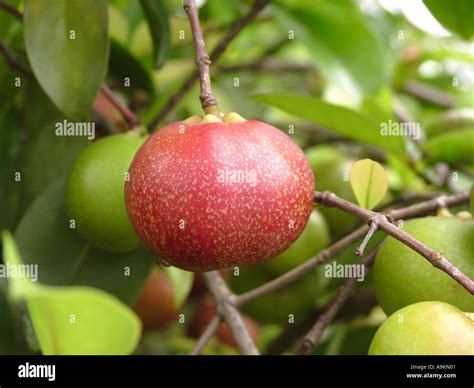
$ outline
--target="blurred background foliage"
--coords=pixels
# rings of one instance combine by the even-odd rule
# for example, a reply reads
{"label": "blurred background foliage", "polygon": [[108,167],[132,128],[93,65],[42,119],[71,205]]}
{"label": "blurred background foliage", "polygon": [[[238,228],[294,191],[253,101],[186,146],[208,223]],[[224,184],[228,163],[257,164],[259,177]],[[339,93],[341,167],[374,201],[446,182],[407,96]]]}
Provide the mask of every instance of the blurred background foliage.
{"label": "blurred background foliage", "polygon": [[[235,111],[247,118],[263,120],[285,131],[305,150],[316,175],[316,190],[330,190],[349,200],[354,200],[347,177],[351,162],[367,156],[383,164],[390,177],[389,193],[381,207],[435,195],[440,192],[457,192],[471,186],[474,170],[474,83],[472,47],[474,2],[467,0],[446,1],[436,0],[398,2],[390,0],[274,0],[241,32],[212,67],[213,90],[223,112]],[[192,35],[180,0],[94,0],[86,6],[72,5],[75,21],[91,37],[72,52],[66,47],[39,48],[36,36],[43,23],[50,23],[53,35],[58,16],[45,11],[57,1],[38,0],[35,5],[19,0],[6,1],[22,10],[30,8],[24,24],[0,10],[0,44],[28,69],[25,75],[1,57],[0,71],[0,229],[11,229],[25,263],[41,263],[41,283],[57,286],[86,285],[106,291],[128,306],[134,303],[152,267],[153,258],[142,250],[115,256],[91,247],[66,226],[62,201],[65,178],[77,156],[90,142],[83,137],[57,137],[52,129],[55,123],[64,119],[88,118],[96,121],[98,138],[129,129],[121,115],[98,90],[102,79],[148,125],[195,69]],[[245,310],[261,325],[259,344],[263,352],[284,353],[292,349],[296,340],[308,329],[341,282],[324,282],[316,272],[281,297],[265,303],[270,310],[278,309],[278,316],[271,320],[262,307]],[[347,307],[325,333],[314,354],[366,354],[372,336],[384,317],[375,304],[370,278],[357,288]],[[208,53],[212,51],[235,22],[248,12],[254,2],[249,0],[197,0]],[[23,353],[38,350],[25,308],[9,301],[0,291],[0,353]],[[144,335],[135,352],[149,354],[182,354],[190,351],[196,341],[187,336],[190,318],[180,322],[175,318],[167,327]],[[354,218],[335,209],[320,209],[330,234],[326,245],[353,229],[359,223]],[[160,125],[200,113],[197,83],[167,115]],[[247,289],[279,275],[264,267],[246,269],[230,281],[238,290]],[[392,122],[417,122],[421,131],[419,138],[381,135],[380,126]],[[234,354],[236,350],[213,339],[204,354]],[[179,311],[189,318],[203,296],[192,295]],[[53,85],[49,70],[62,72],[66,87]],[[352,246],[335,260],[350,264],[355,258]],[[174,275],[173,287],[188,286],[193,279]],[[286,322],[296,302],[303,303],[293,323]],[[133,261],[133,276],[124,281],[122,268]],[[21,172],[21,182],[14,179],[17,172]]]}

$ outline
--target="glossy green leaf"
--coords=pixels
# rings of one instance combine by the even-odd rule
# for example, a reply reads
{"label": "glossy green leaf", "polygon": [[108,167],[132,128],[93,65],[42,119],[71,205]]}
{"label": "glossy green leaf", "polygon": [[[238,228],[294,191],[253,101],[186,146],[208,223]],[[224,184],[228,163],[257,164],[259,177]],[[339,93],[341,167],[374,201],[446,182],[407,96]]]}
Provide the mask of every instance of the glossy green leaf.
{"label": "glossy green leaf", "polygon": [[313,97],[290,95],[259,95],[254,97],[258,101],[271,105],[291,114],[298,116],[346,137],[360,142],[374,145],[386,150],[404,154],[404,142],[402,137],[396,136],[382,136],[381,131],[381,123],[374,119],[366,115],[344,107],[328,103],[318,98]]}
{"label": "glossy green leaf", "polygon": [[445,27],[465,39],[470,39],[474,34],[474,23],[473,19],[474,11],[474,2],[471,0],[453,0],[449,1],[443,0],[424,0],[425,4],[436,19]]}
{"label": "glossy green leaf", "polygon": [[[100,290],[86,287],[50,287],[39,284],[26,277],[14,277],[9,279],[9,296],[15,300],[26,300],[28,310],[42,353],[46,355],[97,355],[129,354],[136,348],[141,332],[141,324],[137,316],[126,306],[110,295]],[[18,266],[23,264],[18,250],[10,233],[4,231],[3,238],[5,263],[9,266]]]}
{"label": "glossy green leaf", "polygon": [[426,143],[422,145],[422,149],[427,155],[430,162],[464,163],[469,164],[474,164],[474,128],[465,128],[449,133],[445,133],[431,138]]}
{"label": "glossy green leaf", "polygon": [[139,89],[145,90],[151,94],[155,93],[152,79],[147,71],[142,64],[129,53],[126,48],[116,41],[112,40],[111,43],[110,58],[109,67],[111,75],[120,80],[124,80],[127,76],[130,80],[130,87],[132,90]]}
{"label": "glossy green leaf", "polygon": [[166,1],[162,0],[140,0],[141,5],[145,16],[147,20],[149,29],[153,40],[154,64],[155,68],[160,68],[165,62],[168,57],[170,49],[170,29]]}
{"label": "glossy green leaf", "polygon": [[24,14],[24,33],[26,49],[34,74],[41,86],[54,103],[67,117],[72,119],[83,120],[88,118],[93,101],[106,72],[108,57],[107,13],[107,2],[103,0],[84,0],[78,1],[56,0],[26,0]]}
{"label": "glossy green leaf", "polygon": [[352,166],[349,174],[349,178],[352,189],[359,205],[367,209],[372,209],[383,200],[388,188],[388,177],[382,166],[378,163],[369,159],[365,159],[355,162]]}
{"label": "glossy green leaf", "polygon": [[179,308],[186,300],[191,290],[193,284],[194,274],[191,272],[185,271],[175,267],[163,267],[168,276],[171,281],[174,291],[174,303],[176,308]]}
{"label": "glossy green leaf", "polygon": [[303,27],[304,36],[296,36],[295,39],[303,39],[314,54],[314,61],[327,80],[337,85],[344,90],[356,95],[373,94],[386,83],[390,68],[388,49],[383,40],[381,32],[361,14],[358,8],[350,0],[328,1],[319,1],[316,6],[314,1],[289,2],[281,0],[276,2]]}
{"label": "glossy green leaf", "polygon": [[65,178],[63,177],[52,183],[32,204],[22,218],[15,233],[15,237],[25,263],[38,264],[41,268],[39,279],[42,283],[50,285],[86,285],[96,287],[111,293],[127,304],[132,304],[135,300],[143,285],[154,261],[152,255],[142,249],[122,254],[113,254],[96,249],[80,238],[74,230],[69,228],[69,221],[64,212],[63,201]]}
{"label": "glossy green leaf", "polygon": [[448,132],[452,132],[464,128],[474,127],[474,109],[470,108],[463,108],[459,109],[455,109],[447,111],[433,117],[429,120],[426,123],[423,127],[428,138]]}

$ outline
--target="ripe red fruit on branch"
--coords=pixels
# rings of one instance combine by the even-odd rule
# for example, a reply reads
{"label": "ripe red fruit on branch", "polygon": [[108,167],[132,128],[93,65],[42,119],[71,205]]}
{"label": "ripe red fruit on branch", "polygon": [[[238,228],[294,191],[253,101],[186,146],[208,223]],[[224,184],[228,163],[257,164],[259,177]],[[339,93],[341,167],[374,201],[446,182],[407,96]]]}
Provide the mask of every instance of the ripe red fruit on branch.
{"label": "ripe red fruit on branch", "polygon": [[304,154],[296,144],[284,133],[263,122],[243,119],[234,113],[224,116],[224,122],[212,115],[206,115],[203,120],[194,116],[186,121],[170,123],[150,137],[137,153],[129,170],[130,178],[125,190],[127,209],[134,228],[144,244],[167,263],[189,271],[200,272],[237,266],[257,264],[271,259],[286,249],[301,234],[313,207],[314,176]]}

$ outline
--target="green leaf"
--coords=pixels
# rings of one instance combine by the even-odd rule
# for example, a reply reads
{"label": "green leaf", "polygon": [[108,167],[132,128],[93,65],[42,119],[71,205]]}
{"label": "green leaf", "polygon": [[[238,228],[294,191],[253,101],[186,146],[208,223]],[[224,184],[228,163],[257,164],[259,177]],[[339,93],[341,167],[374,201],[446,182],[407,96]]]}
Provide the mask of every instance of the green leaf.
{"label": "green leaf", "polygon": [[464,163],[469,164],[474,164],[474,128],[463,128],[450,133],[446,133],[430,138],[426,143],[422,145],[422,149],[427,155],[430,162]]}
{"label": "green leaf", "polygon": [[55,129],[56,122],[51,122],[34,134],[25,146],[21,153],[22,159],[21,169],[23,194],[22,205],[23,209],[30,205],[31,203],[48,185],[59,177],[69,172],[74,162],[85,147],[90,143],[86,136],[56,136]]}
{"label": "green leaf", "polygon": [[444,112],[429,119],[423,127],[428,138],[448,132],[452,132],[464,128],[474,127],[474,109],[470,108],[463,108],[459,109],[455,109]]}
{"label": "green leaf", "polygon": [[113,254],[101,251],[92,247],[78,236],[76,232],[69,228],[69,221],[64,212],[63,202],[65,178],[61,177],[50,185],[32,204],[22,218],[15,233],[15,237],[23,257],[25,263],[38,264],[41,269],[39,279],[42,283],[50,285],[86,285],[96,287],[111,293],[127,304],[132,304],[139,293],[148,275],[150,269],[154,261],[152,255],[142,249],[123,254]]}
{"label": "green leaf", "polygon": [[405,154],[404,142],[402,137],[396,136],[382,136],[380,123],[368,116],[345,107],[340,106],[328,103],[318,98],[313,97],[290,95],[260,95],[253,97],[258,101],[274,106],[286,112],[306,119],[314,123],[346,137],[361,142],[374,145],[386,150],[395,152],[401,154]]}
{"label": "green leaf", "polygon": [[[356,95],[373,94],[386,83],[390,68],[389,53],[388,46],[384,43],[381,32],[363,16],[353,2],[348,0],[330,1],[319,1],[316,6],[313,1],[302,1],[290,3],[281,0],[276,2],[303,27],[306,36],[302,37],[313,53],[316,64],[326,79],[344,90]],[[294,23],[290,28],[294,29]]]}
{"label": "green leaf", "polygon": [[154,64],[155,68],[159,68],[164,64],[168,57],[170,49],[170,29],[168,17],[168,12],[165,0],[140,0],[140,2],[150,30],[153,42],[154,60]]}
{"label": "green leaf", "polygon": [[453,0],[449,1],[443,0],[424,0],[425,4],[436,19],[445,27],[465,39],[470,39],[474,34],[474,24],[473,20],[474,10],[474,2],[471,0]]}
{"label": "green leaf", "polygon": [[472,187],[471,185],[470,196],[470,202],[471,214],[473,214],[474,216],[474,184]]}
{"label": "green leaf", "polygon": [[369,159],[363,159],[354,163],[350,171],[349,177],[352,189],[359,205],[367,209],[372,209],[383,200],[388,188],[388,177],[382,166],[378,163]]}
{"label": "green leaf", "polygon": [[174,293],[174,304],[177,309],[184,303],[188,296],[191,290],[193,282],[194,276],[193,272],[184,271],[178,268],[174,267],[163,267],[168,276],[171,281],[173,287]]}
{"label": "green leaf", "polygon": [[[129,308],[107,293],[96,289],[85,287],[50,287],[41,285],[26,277],[11,277],[9,281],[9,296],[15,300],[26,300],[29,313],[42,353],[46,355],[77,355],[81,354],[98,355],[130,354],[137,346],[141,330],[141,324],[138,318]],[[20,254],[10,233],[4,231],[3,238],[5,263],[9,266],[18,266],[23,264]]]}
{"label": "green leaf", "polygon": [[108,52],[107,17],[107,2],[103,0],[84,0],[78,1],[56,0],[26,0],[24,14],[24,35],[27,54],[35,76],[43,89],[53,102],[68,118],[80,120],[88,118],[93,101],[103,79],[107,68]]}
{"label": "green leaf", "polygon": [[126,77],[130,78],[130,87],[132,90],[141,89],[146,91],[153,95],[155,94],[154,85],[152,80],[148,72],[140,62],[128,52],[126,48],[116,41],[112,40],[111,43],[110,60],[109,65],[110,73],[116,78],[122,80]]}

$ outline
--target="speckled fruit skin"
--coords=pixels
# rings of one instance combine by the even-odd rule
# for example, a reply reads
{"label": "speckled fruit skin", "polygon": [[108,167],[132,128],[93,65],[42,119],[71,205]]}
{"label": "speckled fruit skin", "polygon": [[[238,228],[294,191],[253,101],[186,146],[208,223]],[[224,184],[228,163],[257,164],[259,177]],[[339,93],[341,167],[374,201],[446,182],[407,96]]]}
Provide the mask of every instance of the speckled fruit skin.
{"label": "speckled fruit skin", "polygon": [[158,329],[164,326],[172,320],[177,315],[178,311],[174,304],[175,299],[173,286],[170,280],[162,269],[158,267],[153,267],[138,298],[133,307],[133,309],[142,322],[144,332]]}
{"label": "speckled fruit skin", "polygon": [[135,249],[140,245],[139,240],[128,218],[124,198],[124,192],[125,176],[135,153],[144,142],[144,138],[134,133],[112,135],[98,140],[86,148],[77,159],[68,177],[65,193],[65,207],[68,217],[75,220],[76,229],[81,236],[93,245],[104,250],[112,252],[126,252]]}
{"label": "speckled fruit skin", "polygon": [[[377,255],[373,271],[373,277],[377,298],[384,311],[388,315],[403,307],[417,302],[437,300],[451,304],[464,311],[474,312],[474,297],[451,277],[442,271],[434,267],[423,257],[408,247],[389,236],[383,243]],[[406,222],[403,230],[436,251],[442,252],[449,261],[471,278],[474,278],[474,221],[462,221],[455,217],[449,218],[425,217]]]}
{"label": "speckled fruit skin", "polygon": [[369,355],[474,355],[474,318],[453,306],[445,303],[432,301],[416,303],[399,310],[392,315],[383,323],[374,336],[369,349]]}
{"label": "speckled fruit skin", "polygon": [[181,269],[198,272],[262,263],[276,256],[287,248],[302,232],[313,207],[314,177],[304,154],[294,142],[281,131],[262,122],[250,120],[245,122],[187,124],[179,122],[169,124],[150,137],[137,153],[130,168],[130,179],[125,188],[127,209],[134,228],[144,244],[164,261]]}

